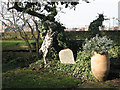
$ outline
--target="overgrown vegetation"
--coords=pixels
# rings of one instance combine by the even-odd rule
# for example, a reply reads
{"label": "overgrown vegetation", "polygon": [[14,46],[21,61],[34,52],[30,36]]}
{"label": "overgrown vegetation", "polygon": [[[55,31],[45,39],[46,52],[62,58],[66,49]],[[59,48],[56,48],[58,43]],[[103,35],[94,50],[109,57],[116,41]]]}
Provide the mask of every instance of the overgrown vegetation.
{"label": "overgrown vegetation", "polygon": [[[30,68],[34,70],[40,70],[44,68],[45,69],[49,71],[47,72],[54,73],[61,73],[66,75],[71,76],[78,78],[84,82],[85,81],[96,81],[95,77],[92,75],[91,70],[90,57],[84,52],[86,51],[80,51],[77,53],[77,57],[76,64],[72,65],[73,64],[68,65],[70,64],[61,64],[60,61],[56,60],[49,60],[48,64],[44,67],[43,64],[43,60],[40,60],[34,63],[30,64]],[[117,64],[119,61],[119,59],[113,60],[117,57],[118,57],[120,51],[118,51],[120,47],[118,47],[118,46],[113,49],[115,50],[110,49],[109,51],[108,51],[110,55],[111,65],[116,62]],[[112,53],[110,53],[111,51],[112,50]]]}
{"label": "overgrown vegetation", "polygon": [[30,64],[30,68],[34,70],[39,70],[43,68],[44,67],[44,69],[45,69],[52,73],[58,73],[58,72],[66,75],[75,77],[83,81],[94,81],[96,80],[92,74],[91,71],[90,61],[90,57],[87,56],[84,51],[79,51],[77,57],[77,59],[76,64],[72,65],[73,64],[61,64],[59,60],[53,60],[49,61],[47,65],[45,67],[43,65],[43,61],[40,60],[34,63]]}
{"label": "overgrown vegetation", "polygon": [[[34,78],[36,82],[40,82],[41,83],[40,80],[42,81],[39,77],[34,77],[35,74],[36,74],[36,76],[38,75],[37,73],[40,72],[40,73],[43,72],[42,76],[43,74],[44,80],[46,77],[50,76],[51,74],[56,75],[52,77],[55,79],[55,81],[52,81],[49,83],[56,82],[57,83],[59,76],[56,76],[58,73],[59,75],[65,75],[65,76],[69,76],[69,77],[75,77],[74,80],[78,80],[79,79],[79,82],[77,82],[74,84],[72,83],[72,84],[70,88],[77,85],[78,83],[85,82],[85,81],[96,81],[96,79],[94,78],[94,76],[92,75],[92,73],[91,73],[91,67],[90,67],[90,57],[86,55],[86,53],[82,50],[82,48],[80,48],[81,46],[79,48],[76,48],[76,51],[78,51],[76,52],[77,53],[77,57],[76,57],[76,64],[73,65],[68,65],[68,64],[61,64],[59,60],[53,60],[53,59],[51,59],[49,57],[47,59],[49,59],[47,60],[48,61],[48,64],[45,66],[43,65],[43,60],[41,59],[40,60],[37,60],[37,58],[34,55],[32,56],[32,55],[28,55],[27,52],[18,52],[17,54],[16,52],[3,52],[3,72],[4,74],[3,74],[3,78],[4,80],[3,80],[3,85],[4,85],[4,87],[16,87],[17,85],[20,85],[21,88],[21,85],[22,85],[27,88],[27,87],[30,87],[31,84],[34,84],[32,83],[34,81],[32,80],[33,78],[26,78],[29,73],[31,75],[31,77],[34,77]],[[115,46],[115,47],[111,49],[108,52],[110,56],[110,60],[111,60],[111,65],[113,67],[113,65],[115,66],[120,63],[119,61],[119,58],[120,58],[119,56],[120,56],[119,54],[120,54],[120,46]],[[5,46],[8,47],[9,45],[11,45],[11,48],[13,46],[14,47],[16,44],[14,42],[16,41],[13,42],[14,44],[12,44],[12,42],[10,42],[11,44],[9,44],[9,42],[7,44],[6,43],[3,43],[3,46]],[[76,45],[79,46],[78,44],[82,43],[83,41],[79,43],[77,43],[76,44],[75,43],[70,45],[70,47],[74,46],[75,47]],[[29,81],[31,84],[28,84],[25,86],[23,84],[20,84],[24,82],[28,82]],[[62,87],[61,84],[64,85],[62,84],[64,81],[62,80],[62,81],[60,81],[60,83],[58,83],[58,87],[60,85],[60,87]],[[19,41],[19,45],[18,46],[20,45],[20,46],[23,45],[24,46],[24,44],[21,43],[22,41],[21,42]],[[33,87],[38,87],[38,86],[37,86],[38,84],[37,83],[33,85]],[[45,82],[43,82],[45,85],[43,86],[48,87],[46,86],[45,82],[47,82],[48,79],[47,78]],[[50,87],[53,87],[53,85],[50,84]],[[45,74],[49,76],[44,77]],[[21,76],[23,76],[23,78],[20,78]],[[68,80],[71,80],[71,79],[67,78]],[[5,83],[7,81],[9,80],[9,82]],[[16,83],[18,81],[20,80],[20,82]],[[19,74],[22,75],[19,77]],[[19,73],[19,74],[15,74],[15,73]],[[43,87],[40,85],[39,87]],[[33,43],[33,41],[30,42]],[[74,50],[75,48],[72,48]],[[16,69],[16,68],[19,68],[19,69]],[[75,78],[78,78],[78,79],[75,79]],[[66,87],[69,87],[69,86],[66,86]],[[72,43],[75,42],[73,41]],[[4,45],[4,44],[6,44],[6,45]],[[22,70],[21,68],[23,68]],[[20,71],[21,73],[19,73]],[[12,76],[14,76],[13,78]],[[15,80],[14,78],[16,78]],[[26,80],[24,81],[24,79]],[[68,81],[69,83],[70,81]],[[5,42],[5,41],[2,41]],[[38,74],[41,75],[41,74]],[[5,77],[8,76],[8,77]],[[61,77],[64,78],[64,77]],[[13,74],[14,73],[14,75]]]}
{"label": "overgrown vegetation", "polygon": [[[31,69],[36,69],[38,70],[43,68],[43,67],[49,71],[50,72],[55,73],[59,72],[63,74],[69,75],[80,79],[83,81],[96,81],[96,80],[92,74],[91,71],[91,66],[90,62],[91,64],[90,59],[91,55],[89,51],[89,54],[85,53],[87,52],[82,49],[84,48],[78,48],[77,53],[76,64],[72,65],[73,64],[68,65],[70,64],[61,64],[60,61],[54,60],[49,61],[47,65],[45,67],[41,64],[44,62],[40,60],[35,63],[32,63],[30,66]],[[116,57],[118,57],[120,51],[119,50],[119,46],[116,46],[116,47],[109,49],[106,48],[106,47],[102,49],[106,49],[105,48],[107,49],[111,56],[110,59],[112,59]],[[101,44],[105,43],[109,43],[105,45],[108,46],[112,44],[113,44],[113,42],[109,40],[107,40],[105,36],[102,38],[100,38],[104,40],[99,40],[103,43]],[[98,43],[93,40],[95,44],[96,42],[98,45]],[[71,46],[75,47],[74,45]],[[102,45],[103,47],[105,46],[103,45]]]}

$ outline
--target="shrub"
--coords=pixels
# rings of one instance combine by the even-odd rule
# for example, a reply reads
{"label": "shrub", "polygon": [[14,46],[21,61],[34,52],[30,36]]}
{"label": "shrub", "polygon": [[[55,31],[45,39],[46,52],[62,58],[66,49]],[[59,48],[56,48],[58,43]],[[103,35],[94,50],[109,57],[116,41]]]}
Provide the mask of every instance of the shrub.
{"label": "shrub", "polygon": [[120,64],[120,46],[115,46],[115,47],[109,50],[108,51],[110,58],[111,66],[112,68],[115,64],[115,66],[119,64]]}
{"label": "shrub", "polygon": [[120,46],[114,46],[116,47],[112,48],[109,50],[108,51],[110,58],[118,58],[120,54]]}
{"label": "shrub", "polygon": [[89,57],[91,53],[95,51],[96,52],[101,54],[105,52],[108,52],[109,49],[113,48],[114,44],[113,45],[113,40],[109,39],[105,36],[102,37],[98,36],[98,33],[95,37],[91,38],[89,39],[91,40],[86,39],[83,45],[83,49],[86,53],[86,55],[87,53]]}

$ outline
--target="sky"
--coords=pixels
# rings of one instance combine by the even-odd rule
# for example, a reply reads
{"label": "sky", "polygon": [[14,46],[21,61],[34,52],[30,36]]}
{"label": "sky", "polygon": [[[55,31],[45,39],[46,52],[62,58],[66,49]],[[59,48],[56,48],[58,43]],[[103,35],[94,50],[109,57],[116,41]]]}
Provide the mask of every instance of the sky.
{"label": "sky", "polygon": [[117,20],[113,19],[115,20],[112,19],[113,17],[118,18],[118,3],[120,0],[88,0],[91,2],[89,3],[82,2],[82,0],[79,1],[81,1],[80,4],[79,3],[76,7],[76,10],[67,8],[63,8],[63,10],[62,11],[66,13],[62,13],[60,12],[57,16],[57,20],[58,20],[63,24],[64,24],[65,27],[70,28],[79,28],[84,27],[89,25],[90,23],[91,22],[97,18],[99,12],[100,15],[101,14],[103,13],[106,17],[104,18],[110,18],[110,20],[104,21],[103,24],[108,27],[113,26],[117,26],[118,24]]}
{"label": "sky", "polygon": [[110,18],[110,22],[109,20],[103,22],[104,25],[108,27],[111,26],[117,26],[118,24],[117,20],[113,19],[115,20],[112,19],[113,17],[118,18],[118,1],[120,1],[120,0],[89,0],[90,2],[91,3],[80,2],[82,3],[76,6],[76,10],[73,9],[71,10],[67,8],[68,9],[63,9],[62,11],[66,12],[64,13],[59,13],[57,17],[59,17],[59,21],[65,25],[63,26],[66,26],[68,28],[77,28],[84,27],[86,25],[88,26],[90,23],[91,22],[97,18],[99,12],[101,14],[103,13],[106,17],[104,18]]}

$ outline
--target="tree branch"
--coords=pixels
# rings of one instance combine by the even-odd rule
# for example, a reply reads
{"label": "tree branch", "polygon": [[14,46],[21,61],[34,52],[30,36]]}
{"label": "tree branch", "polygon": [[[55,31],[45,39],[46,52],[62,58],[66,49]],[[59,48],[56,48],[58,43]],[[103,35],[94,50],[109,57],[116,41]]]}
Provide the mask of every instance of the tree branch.
{"label": "tree branch", "polygon": [[41,38],[40,37],[40,31],[38,29],[38,23],[34,20],[36,19],[32,18],[33,22],[35,23],[36,29],[38,36],[37,34],[37,39]]}
{"label": "tree branch", "polygon": [[11,26],[6,24],[4,21],[0,20],[4,25],[10,28],[10,30],[14,30],[12,31],[16,32]]}
{"label": "tree branch", "polygon": [[18,2],[15,2],[14,6],[8,9],[8,10],[12,9],[16,9],[17,11],[22,12],[26,11],[26,13],[31,14],[29,15],[35,16],[43,20],[47,20],[47,17],[45,15],[38,13],[34,11],[32,11],[29,9],[27,10],[26,8],[22,8],[18,6]]}

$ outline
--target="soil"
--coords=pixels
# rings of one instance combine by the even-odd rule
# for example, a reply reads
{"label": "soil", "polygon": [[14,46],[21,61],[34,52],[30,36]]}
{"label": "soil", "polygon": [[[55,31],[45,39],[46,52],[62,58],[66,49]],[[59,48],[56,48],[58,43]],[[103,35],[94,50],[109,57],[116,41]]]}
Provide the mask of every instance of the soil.
{"label": "soil", "polygon": [[120,89],[120,78],[116,78],[116,79],[104,81],[105,82],[91,82],[83,83],[83,84],[78,86],[78,88],[116,88]]}

